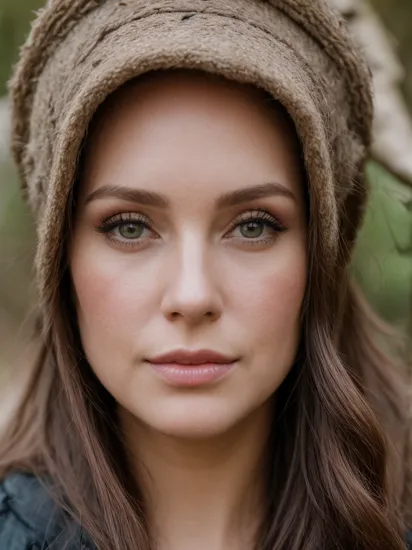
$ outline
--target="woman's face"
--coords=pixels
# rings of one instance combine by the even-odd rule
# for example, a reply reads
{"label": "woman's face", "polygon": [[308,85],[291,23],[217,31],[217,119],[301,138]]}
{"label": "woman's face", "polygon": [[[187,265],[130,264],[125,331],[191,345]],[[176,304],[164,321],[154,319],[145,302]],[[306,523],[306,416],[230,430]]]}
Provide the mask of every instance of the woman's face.
{"label": "woman's face", "polygon": [[[259,91],[189,73],[159,74],[123,89],[107,100],[90,131],[78,196],[70,258],[80,332],[85,354],[99,380],[118,402],[120,413],[162,433],[182,437],[217,436],[271,404],[271,398],[292,366],[300,338],[300,313],[306,285],[307,249],[301,165],[295,135],[283,114],[268,106]],[[160,365],[149,361],[164,353],[182,351],[184,356],[160,359]],[[190,351],[209,350],[224,355],[226,359],[206,355],[190,356]],[[186,360],[208,364],[199,366],[178,364]]]}

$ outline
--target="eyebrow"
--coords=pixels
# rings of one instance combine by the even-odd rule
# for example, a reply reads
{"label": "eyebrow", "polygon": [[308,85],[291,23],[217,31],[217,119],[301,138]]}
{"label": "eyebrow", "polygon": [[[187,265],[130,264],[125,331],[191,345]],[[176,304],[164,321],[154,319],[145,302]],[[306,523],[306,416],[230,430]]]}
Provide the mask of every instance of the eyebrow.
{"label": "eyebrow", "polygon": [[287,187],[279,183],[271,182],[244,188],[222,194],[216,201],[216,207],[221,208],[233,206],[257,199],[273,196],[283,196],[296,201],[296,198],[293,192]]}
{"label": "eyebrow", "polygon": [[[125,201],[138,203],[143,205],[161,208],[166,208],[170,206],[170,202],[168,198],[161,194],[145,190],[121,186],[105,185],[90,193],[86,199],[86,204],[98,199],[110,197],[118,198]],[[296,201],[295,195],[288,187],[276,182],[270,182],[259,185],[252,186],[225,193],[221,195],[216,199],[215,204],[216,208],[223,208],[233,206],[261,198],[265,198],[271,196],[283,196]]]}

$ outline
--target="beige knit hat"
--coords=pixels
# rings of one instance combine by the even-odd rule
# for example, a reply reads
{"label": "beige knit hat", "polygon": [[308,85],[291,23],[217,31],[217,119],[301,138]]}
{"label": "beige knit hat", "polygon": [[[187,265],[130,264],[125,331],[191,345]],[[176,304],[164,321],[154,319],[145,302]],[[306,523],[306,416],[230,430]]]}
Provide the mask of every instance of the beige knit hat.
{"label": "beige knit hat", "polygon": [[294,121],[303,149],[311,204],[318,205],[321,251],[334,262],[341,243],[349,251],[362,217],[365,199],[363,166],[370,140],[372,105],[369,70],[350,39],[343,22],[325,0],[49,0],[35,22],[11,83],[13,115],[12,146],[15,159],[19,168],[25,193],[38,221],[38,248],[36,262],[40,296],[46,316],[53,299],[60,262],[63,237],[62,233],[69,192],[73,186],[80,147],[93,113],[106,97],[125,82],[150,70],[175,68],[198,69],[263,88],[285,107]]}

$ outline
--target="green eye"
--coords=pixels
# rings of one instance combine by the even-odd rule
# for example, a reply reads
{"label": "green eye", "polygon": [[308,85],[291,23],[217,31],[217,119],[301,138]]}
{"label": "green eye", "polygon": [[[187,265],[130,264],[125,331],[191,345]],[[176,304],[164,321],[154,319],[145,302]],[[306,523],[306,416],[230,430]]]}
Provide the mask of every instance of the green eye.
{"label": "green eye", "polygon": [[145,227],[142,223],[136,222],[129,222],[127,223],[123,223],[118,226],[118,231],[121,237],[128,239],[136,239],[141,237]]}
{"label": "green eye", "polygon": [[264,228],[264,224],[261,222],[253,221],[249,221],[251,222],[244,223],[239,226],[242,236],[246,238],[258,238],[262,235]]}

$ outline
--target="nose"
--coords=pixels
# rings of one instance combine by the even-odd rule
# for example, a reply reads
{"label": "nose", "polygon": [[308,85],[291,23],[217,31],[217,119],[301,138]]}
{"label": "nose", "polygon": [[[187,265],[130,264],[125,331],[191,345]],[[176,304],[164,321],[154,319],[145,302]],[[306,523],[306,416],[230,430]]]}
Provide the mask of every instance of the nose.
{"label": "nose", "polygon": [[171,269],[166,274],[167,280],[161,306],[163,315],[170,321],[182,319],[191,324],[197,324],[207,321],[216,321],[222,314],[222,302],[216,280],[213,274],[213,267],[211,263],[211,259],[204,246],[199,243],[199,239],[192,239],[181,246],[179,251],[175,253],[171,263]]}

